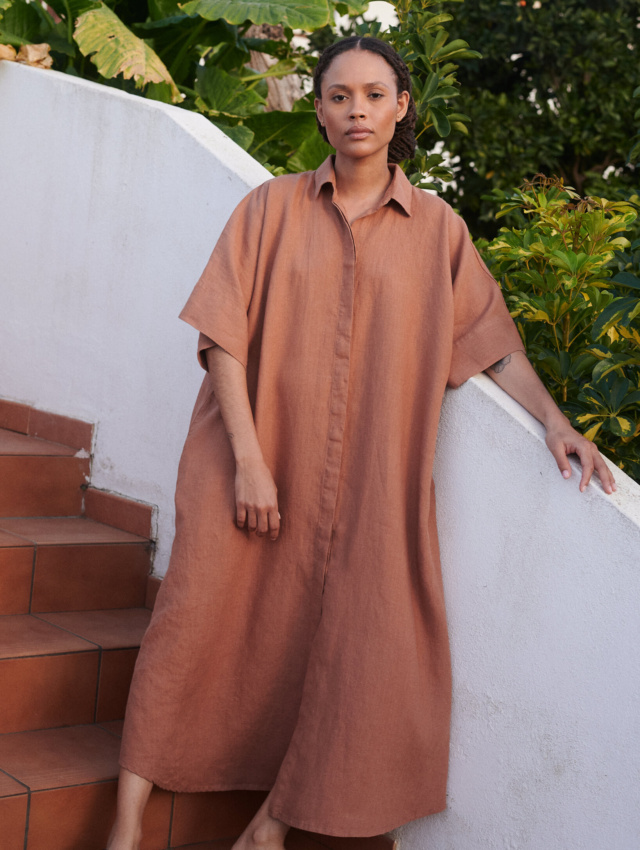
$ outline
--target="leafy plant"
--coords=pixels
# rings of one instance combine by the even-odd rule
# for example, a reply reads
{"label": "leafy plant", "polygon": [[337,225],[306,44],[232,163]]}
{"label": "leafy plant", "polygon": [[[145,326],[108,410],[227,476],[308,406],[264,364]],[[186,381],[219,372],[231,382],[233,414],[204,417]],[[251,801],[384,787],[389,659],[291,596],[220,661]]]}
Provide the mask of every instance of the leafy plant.
{"label": "leafy plant", "polygon": [[[459,108],[471,117],[469,134],[452,136],[448,145],[449,154],[458,158],[455,183],[446,189],[445,198],[460,210],[475,236],[491,238],[497,234],[493,203],[482,199],[495,187],[506,191],[539,172],[559,175],[579,193],[609,197],[610,187],[638,188],[637,170],[628,161],[631,135],[636,124],[633,115],[639,104],[631,96],[640,83],[639,66],[640,40],[638,0],[563,0],[557,3],[552,0],[464,0],[449,27],[452,38],[466,38],[482,55],[482,59],[462,59],[457,75],[461,85]],[[602,188],[603,174],[608,188]]]}
{"label": "leafy plant", "polygon": [[514,212],[521,217],[521,227],[502,228],[494,240],[480,246],[494,275],[500,279],[506,300],[533,365],[564,413],[592,441],[597,435],[602,451],[640,482],[640,286],[639,269],[640,239],[631,243],[623,234],[633,227],[640,198],[634,196],[627,202],[580,196],[560,179],[540,176],[509,193],[495,190],[492,199],[501,201],[498,218]]}
{"label": "leafy plant", "polygon": [[[443,25],[451,19],[438,0],[397,0],[399,24],[388,33],[382,33],[379,22],[365,23],[361,16],[369,4],[364,0],[188,0],[182,3],[177,0],[52,0],[46,5],[18,0],[0,0],[0,42],[18,47],[35,42],[49,43],[58,69],[201,113],[275,173],[315,169],[331,150],[317,132],[310,82],[316,59],[317,38],[307,47],[302,39],[294,39],[294,28],[307,34],[323,31],[326,43],[344,33],[334,24],[334,13],[351,16],[347,30],[379,35],[392,41],[412,69],[419,115],[418,132],[420,147],[414,160],[405,164],[412,183],[425,186],[425,177],[447,179],[451,176],[440,155],[427,153],[434,139],[465,131],[466,117],[450,105],[457,95],[456,60],[477,56],[462,40],[450,41]],[[299,80],[300,95],[290,112],[267,109],[267,81],[292,76]],[[271,57],[268,70],[257,71],[253,66],[256,53]],[[266,37],[256,37],[256,24],[271,34]]]}

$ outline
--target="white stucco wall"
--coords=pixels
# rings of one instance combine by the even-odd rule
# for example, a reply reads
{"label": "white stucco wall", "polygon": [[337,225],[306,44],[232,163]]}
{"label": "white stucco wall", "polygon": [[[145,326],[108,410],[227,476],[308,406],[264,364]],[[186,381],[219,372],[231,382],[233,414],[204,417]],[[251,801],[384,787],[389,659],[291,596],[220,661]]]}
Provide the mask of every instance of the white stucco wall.
{"label": "white stucco wall", "polygon": [[[577,475],[565,482],[544,444],[541,426],[484,375],[446,395],[440,429],[436,470],[438,513],[454,667],[454,704],[448,811],[401,828],[402,850],[638,850],[640,831],[640,649],[640,488],[617,470],[618,494],[607,498],[595,483],[580,495]],[[194,357],[195,333],[176,319],[230,211],[249,188],[267,178],[267,173],[199,116],[56,74],[0,62],[0,396],[96,423],[93,484],[158,505],[158,573],[165,571],[172,534],[174,484],[178,459],[201,374]]]}
{"label": "white stucco wall", "polygon": [[202,270],[231,210],[249,190],[268,177],[268,172],[201,116],[53,72],[0,61],[0,322],[0,396],[96,423],[92,484],[159,506],[155,571],[165,573],[172,539],[173,497],[179,455],[202,373],[195,358],[196,332],[177,317]]}

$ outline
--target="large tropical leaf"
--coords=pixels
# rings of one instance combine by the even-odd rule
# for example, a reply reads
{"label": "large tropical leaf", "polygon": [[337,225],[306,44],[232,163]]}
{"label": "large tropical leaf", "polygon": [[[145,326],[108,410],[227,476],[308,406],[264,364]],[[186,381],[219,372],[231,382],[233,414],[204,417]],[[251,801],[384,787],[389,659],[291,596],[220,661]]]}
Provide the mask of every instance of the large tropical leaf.
{"label": "large tropical leaf", "polygon": [[264,100],[255,91],[247,89],[239,78],[229,74],[215,66],[199,66],[195,87],[196,91],[205,103],[208,110],[216,114],[241,117],[261,111],[264,105]]}
{"label": "large tropical leaf", "polygon": [[4,3],[0,10],[1,14],[0,23],[0,43],[10,44],[16,47],[41,41],[40,35],[42,22],[34,3],[33,5],[22,0],[14,0],[9,4]]}
{"label": "large tropical leaf", "polygon": [[73,25],[81,14],[93,8],[98,8],[100,5],[100,0],[48,0],[48,5],[61,17],[68,21]]}
{"label": "large tropical leaf", "polygon": [[147,43],[132,33],[111,9],[101,2],[99,7],[83,13],[78,19],[74,35],[82,54],[89,57],[103,77],[110,78],[122,74],[125,79],[134,79],[137,86],[141,87],[150,82],[167,84],[171,89],[173,102],[180,102],[182,98],[175,83],[161,59]]}
{"label": "large tropical leaf", "polygon": [[190,0],[180,6],[188,14],[197,14],[206,19],[211,20],[222,18],[232,24],[240,24],[248,20],[256,24],[287,25],[293,29],[316,30],[330,22],[330,9],[327,0]]}
{"label": "large tropical leaf", "polygon": [[315,170],[326,158],[329,154],[334,153],[334,149],[321,137],[320,133],[311,131],[310,134],[302,143],[294,154],[289,158],[287,166],[289,171],[301,172],[311,170]]}

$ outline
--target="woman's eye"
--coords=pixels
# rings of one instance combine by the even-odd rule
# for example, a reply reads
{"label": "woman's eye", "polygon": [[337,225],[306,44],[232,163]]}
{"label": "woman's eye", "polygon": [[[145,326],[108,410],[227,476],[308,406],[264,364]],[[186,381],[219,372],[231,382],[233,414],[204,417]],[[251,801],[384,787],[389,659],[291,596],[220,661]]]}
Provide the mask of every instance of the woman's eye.
{"label": "woman's eye", "polygon": [[342,94],[337,94],[332,97],[332,100],[336,102],[342,102],[345,98],[346,100],[346,96]]}
{"label": "woman's eye", "polygon": [[375,99],[378,99],[384,96],[383,95],[381,92],[371,92],[369,96]]}

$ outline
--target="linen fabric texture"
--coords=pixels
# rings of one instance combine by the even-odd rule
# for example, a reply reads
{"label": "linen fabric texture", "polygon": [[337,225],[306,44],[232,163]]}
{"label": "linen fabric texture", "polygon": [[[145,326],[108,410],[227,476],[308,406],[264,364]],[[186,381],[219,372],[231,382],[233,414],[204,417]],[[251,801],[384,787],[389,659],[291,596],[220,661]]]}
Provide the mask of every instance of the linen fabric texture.
{"label": "linen fabric texture", "polygon": [[135,668],[123,734],[121,765],[165,788],[181,791],[273,789],[270,814],[292,826],[329,835],[370,836],[445,808],[451,695],[450,659],[438,546],[432,469],[439,415],[445,387],[455,387],[523,345],[498,286],[482,262],[462,221],[443,200],[413,187],[398,166],[391,166],[391,183],[377,208],[348,224],[337,193],[332,157],[316,171],[273,178],[249,193],[233,213],[180,317],[200,332],[198,348],[203,367],[205,349],[217,343],[246,367],[248,392],[260,446],[277,487],[282,524],[278,541],[252,535],[235,525],[235,460],[207,375],[197,399],[179,469],[176,497],[176,532],[171,561]]}

